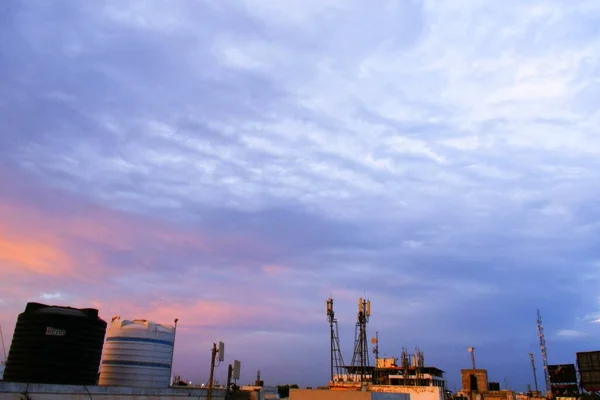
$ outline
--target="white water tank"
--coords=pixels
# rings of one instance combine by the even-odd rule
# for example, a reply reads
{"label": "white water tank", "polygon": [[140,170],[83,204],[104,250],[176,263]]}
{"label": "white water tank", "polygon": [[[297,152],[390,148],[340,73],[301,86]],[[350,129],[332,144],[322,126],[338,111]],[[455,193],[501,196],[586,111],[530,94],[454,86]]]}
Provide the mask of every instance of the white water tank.
{"label": "white water tank", "polygon": [[116,386],[159,387],[168,387],[170,383],[170,376],[175,333],[175,326],[159,324],[145,320],[125,320],[115,316],[110,325],[104,347],[100,371],[99,385]]}

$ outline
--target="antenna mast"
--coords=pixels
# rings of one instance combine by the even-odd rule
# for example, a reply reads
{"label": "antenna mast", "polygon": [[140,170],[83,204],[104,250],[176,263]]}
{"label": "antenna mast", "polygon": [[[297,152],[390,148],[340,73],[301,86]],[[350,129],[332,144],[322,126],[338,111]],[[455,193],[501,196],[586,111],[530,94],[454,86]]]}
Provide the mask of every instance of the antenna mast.
{"label": "antenna mast", "polygon": [[368,345],[367,341],[366,326],[370,316],[370,301],[360,297],[358,305],[358,316],[355,331],[355,341],[354,352],[352,360],[353,373],[360,373],[361,381],[365,383],[367,371],[369,367]]}
{"label": "antenna mast", "polygon": [[343,374],[343,370],[345,365],[342,356],[340,347],[337,321],[333,307],[333,299],[329,298],[326,303],[326,312],[330,326],[330,356],[331,380],[333,383],[336,374],[339,376]]}
{"label": "antenna mast", "polygon": [[474,352],[475,348],[471,346],[471,347],[468,348],[468,350],[471,355],[472,369],[476,369],[475,357],[475,353]]}
{"label": "antenna mast", "polygon": [[538,392],[538,386],[536,370],[534,357],[533,353],[530,353],[529,356],[530,356],[533,373],[534,383],[535,391]]}
{"label": "antenna mast", "polygon": [[540,346],[542,357],[544,374],[546,389],[547,394],[550,390],[551,385],[550,380],[548,368],[547,355],[546,343],[543,331],[542,320],[541,314],[538,308],[537,313],[537,317],[538,333],[540,342]]}
{"label": "antenna mast", "polygon": [[375,368],[373,372],[373,382],[377,384],[379,383],[379,375],[377,369],[379,367],[378,363],[379,357],[379,345],[378,332],[376,332],[376,336],[371,339],[371,343],[374,345],[373,348],[373,352],[375,356]]}

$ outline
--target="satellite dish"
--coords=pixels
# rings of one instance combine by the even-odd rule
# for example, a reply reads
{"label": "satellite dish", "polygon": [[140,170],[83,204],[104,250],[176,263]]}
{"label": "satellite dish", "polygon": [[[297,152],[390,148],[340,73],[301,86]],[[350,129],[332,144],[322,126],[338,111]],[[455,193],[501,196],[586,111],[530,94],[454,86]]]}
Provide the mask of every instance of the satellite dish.
{"label": "satellite dish", "polygon": [[372,344],[376,344],[377,342],[377,338],[373,337],[371,340],[371,342]]}

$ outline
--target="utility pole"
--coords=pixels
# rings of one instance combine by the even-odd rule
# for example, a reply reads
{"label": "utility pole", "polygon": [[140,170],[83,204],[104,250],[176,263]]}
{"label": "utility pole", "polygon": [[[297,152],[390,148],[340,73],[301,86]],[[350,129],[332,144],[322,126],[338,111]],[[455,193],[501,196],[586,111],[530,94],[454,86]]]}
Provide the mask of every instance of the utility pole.
{"label": "utility pole", "polygon": [[232,377],[233,367],[230,363],[228,367],[227,383],[225,396],[225,400],[227,400],[229,396],[230,392],[231,379]]}
{"label": "utility pole", "polygon": [[212,400],[212,396],[213,380],[214,374],[215,362],[217,351],[217,344],[213,342],[213,345],[211,353],[211,362],[210,373],[208,391],[207,398],[208,400]]}
{"label": "utility pole", "polygon": [[532,367],[534,382],[535,391],[538,392],[538,386],[536,370],[534,357],[533,353],[531,353],[529,354],[530,358]]}

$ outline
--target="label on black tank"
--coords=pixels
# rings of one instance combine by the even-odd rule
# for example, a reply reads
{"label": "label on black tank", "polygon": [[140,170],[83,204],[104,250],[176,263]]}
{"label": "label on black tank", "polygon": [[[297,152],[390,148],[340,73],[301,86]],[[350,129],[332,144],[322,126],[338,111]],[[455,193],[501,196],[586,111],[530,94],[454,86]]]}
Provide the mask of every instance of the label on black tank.
{"label": "label on black tank", "polygon": [[51,327],[47,327],[46,329],[46,333],[44,334],[51,336],[65,336],[66,334],[66,330],[64,329],[59,329]]}

